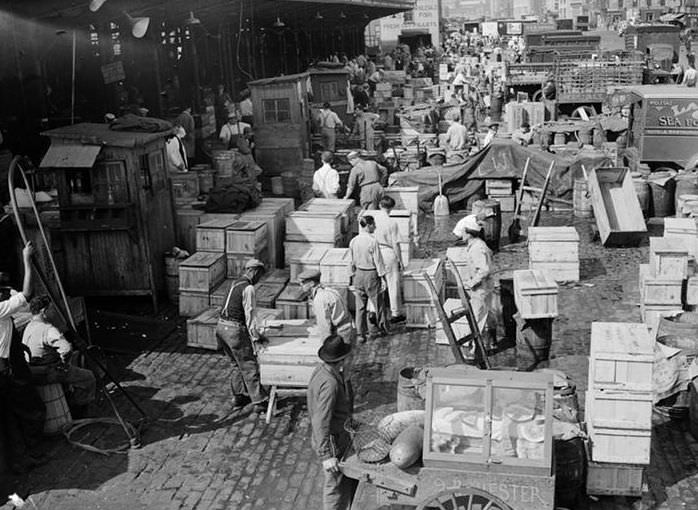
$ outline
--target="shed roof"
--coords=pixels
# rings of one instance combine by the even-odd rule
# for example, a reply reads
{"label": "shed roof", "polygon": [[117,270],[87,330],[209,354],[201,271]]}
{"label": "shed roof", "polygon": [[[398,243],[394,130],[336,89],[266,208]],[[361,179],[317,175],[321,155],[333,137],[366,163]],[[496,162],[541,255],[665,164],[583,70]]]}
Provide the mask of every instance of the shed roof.
{"label": "shed roof", "polygon": [[252,87],[256,86],[260,86],[273,84],[277,83],[282,84],[280,83],[294,82],[303,80],[307,79],[309,75],[307,71],[302,73],[279,76],[263,79],[248,82],[248,86]]}
{"label": "shed roof", "polygon": [[612,88],[611,92],[630,92],[642,98],[647,99],[682,98],[698,100],[698,88],[693,88],[677,85],[636,85],[638,86],[616,87]]}
{"label": "shed roof", "polygon": [[140,132],[118,131],[111,130],[107,124],[87,123],[82,123],[53,129],[40,133],[52,139],[76,141],[84,145],[104,145],[129,148],[145,145],[166,137],[171,131],[169,130],[155,133],[147,132]]}

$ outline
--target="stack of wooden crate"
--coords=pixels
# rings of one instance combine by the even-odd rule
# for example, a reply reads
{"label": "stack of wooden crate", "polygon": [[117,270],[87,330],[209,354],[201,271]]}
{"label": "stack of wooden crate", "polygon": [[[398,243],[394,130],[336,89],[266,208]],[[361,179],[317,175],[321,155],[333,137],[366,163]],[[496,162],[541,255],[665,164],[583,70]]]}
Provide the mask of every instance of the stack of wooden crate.
{"label": "stack of wooden crate", "polygon": [[406,319],[407,325],[411,327],[430,328],[436,326],[438,319],[436,312],[431,300],[431,294],[424,273],[431,279],[439,296],[443,299],[443,265],[441,259],[412,259],[403,272],[403,295]]}
{"label": "stack of wooden crate", "polygon": [[224,252],[206,252],[202,251],[194,254],[180,263],[179,268],[179,315],[186,317],[192,317],[199,314],[208,308],[210,304],[210,293],[225,279],[226,269],[226,262]]}
{"label": "stack of wooden crate", "polygon": [[[212,350],[217,350],[220,348],[218,339],[216,336],[215,331],[220,312],[219,308],[211,307],[195,317],[187,320],[187,346]],[[282,318],[282,310],[263,308],[256,308],[256,320],[259,327],[263,328],[268,322],[278,320]]]}
{"label": "stack of wooden crate", "polygon": [[262,221],[237,221],[228,226],[225,231],[226,235],[226,242],[225,247],[227,266],[227,278],[236,278],[242,275],[244,271],[244,266],[247,261],[252,258],[256,258],[265,264],[265,268],[268,270],[270,266],[268,256],[268,226],[266,222]]}
{"label": "stack of wooden crate", "polygon": [[349,308],[353,309],[354,301],[350,293],[349,288],[351,281],[350,254],[348,248],[335,248],[327,251],[320,262],[321,282],[324,286],[337,290],[344,299]]}
{"label": "stack of wooden crate", "polygon": [[698,248],[698,226],[693,218],[665,218],[664,223],[664,238],[668,239],[674,244],[682,247],[686,249],[688,253],[688,258],[686,291],[684,297],[684,308],[694,311],[698,304],[698,278],[697,274]]}
{"label": "stack of wooden crate", "polygon": [[513,212],[515,209],[516,198],[513,189],[513,182],[509,179],[486,179],[485,183],[486,193],[489,198],[498,201],[500,205],[501,212]]}
{"label": "stack of wooden crate", "polygon": [[585,402],[585,413],[591,456],[589,464],[588,493],[598,495],[611,494],[606,491],[610,485],[602,479],[604,474],[613,479],[619,469],[630,475],[626,487],[614,487],[615,495],[639,496],[642,489],[642,472],[649,463],[650,458],[653,385],[654,343],[644,324],[624,323],[600,323],[592,323],[588,386]]}
{"label": "stack of wooden crate", "polygon": [[513,272],[514,288],[514,297],[518,313],[522,319],[551,319],[557,317],[558,313],[558,304],[557,299],[559,290],[557,284],[552,276],[544,270],[517,270]]}
{"label": "stack of wooden crate", "polygon": [[286,266],[298,260],[308,251],[315,248],[327,250],[332,248],[345,246],[342,230],[342,213],[335,211],[320,212],[316,211],[295,211],[286,216],[286,239],[284,246]]}
{"label": "stack of wooden crate", "polygon": [[285,217],[295,209],[294,200],[291,198],[264,198],[259,206],[253,209],[246,211],[240,215],[240,220],[247,221],[265,221],[267,224],[267,228],[269,251],[269,261],[271,266],[277,268],[283,268],[285,264],[284,253],[285,225]]}
{"label": "stack of wooden crate", "polygon": [[341,216],[341,241],[342,247],[346,247],[356,231],[356,224],[357,218],[355,212],[355,200],[312,198],[299,207],[299,211],[316,212],[324,213],[331,212],[338,212]]}
{"label": "stack of wooden crate", "polygon": [[570,281],[579,281],[580,277],[579,250],[579,235],[574,227],[529,227],[528,234],[529,269],[547,271],[557,282]]}
{"label": "stack of wooden crate", "polygon": [[[412,234],[408,239],[402,229],[400,243],[401,251],[404,257],[412,258],[415,248],[419,241],[419,227],[418,223],[419,215],[419,199],[418,194],[419,190],[419,186],[401,187],[393,187],[385,188],[384,194],[393,198],[396,204],[391,216],[395,217],[404,216],[405,213],[400,211],[409,211],[411,218],[410,226]],[[406,262],[406,258],[402,259]]]}

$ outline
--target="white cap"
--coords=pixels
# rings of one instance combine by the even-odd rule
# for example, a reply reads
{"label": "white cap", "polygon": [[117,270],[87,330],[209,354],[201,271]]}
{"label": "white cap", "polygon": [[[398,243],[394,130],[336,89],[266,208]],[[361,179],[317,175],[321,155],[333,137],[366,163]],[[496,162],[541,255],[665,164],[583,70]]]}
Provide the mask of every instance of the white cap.
{"label": "white cap", "polygon": [[181,126],[177,126],[175,132],[176,136],[180,138],[184,138],[186,136],[186,132],[184,128]]}
{"label": "white cap", "polygon": [[480,231],[482,230],[482,227],[478,221],[475,215],[468,215],[458,221],[456,225],[453,230],[453,234],[461,238],[465,230]]}

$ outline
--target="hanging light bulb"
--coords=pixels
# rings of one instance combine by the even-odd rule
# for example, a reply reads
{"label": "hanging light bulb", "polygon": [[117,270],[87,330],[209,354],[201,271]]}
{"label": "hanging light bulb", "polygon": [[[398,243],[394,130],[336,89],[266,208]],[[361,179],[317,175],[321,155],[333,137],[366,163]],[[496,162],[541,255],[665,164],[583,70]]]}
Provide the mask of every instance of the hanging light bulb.
{"label": "hanging light bulb", "polygon": [[341,10],[339,15],[340,19],[345,19],[347,18],[346,14],[342,11]]}
{"label": "hanging light bulb", "polygon": [[286,24],[281,20],[279,16],[277,16],[276,20],[273,24],[272,26],[275,28],[285,28],[286,26]]}
{"label": "hanging light bulb", "polygon": [[91,0],[89,4],[89,8],[91,12],[95,12],[99,10],[106,1],[107,0]]}
{"label": "hanging light bulb", "polygon": [[315,19],[319,21],[324,19],[325,18],[321,15],[320,11],[317,11],[315,17]]}
{"label": "hanging light bulb", "polygon": [[193,11],[189,11],[189,16],[184,22],[184,24],[189,26],[196,25],[200,25],[201,21],[197,18],[194,15]]}
{"label": "hanging light bulb", "polygon": [[148,29],[150,21],[150,17],[134,17],[130,16],[127,12],[122,13],[125,15],[128,21],[131,26],[131,30],[133,37],[138,38],[143,38],[145,35]]}

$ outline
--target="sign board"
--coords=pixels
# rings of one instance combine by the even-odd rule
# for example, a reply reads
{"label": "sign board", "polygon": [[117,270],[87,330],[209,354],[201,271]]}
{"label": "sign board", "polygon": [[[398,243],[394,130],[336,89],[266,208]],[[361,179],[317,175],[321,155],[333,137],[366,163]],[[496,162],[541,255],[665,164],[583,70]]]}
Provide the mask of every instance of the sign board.
{"label": "sign board", "polygon": [[521,22],[508,22],[507,21],[505,31],[506,29],[506,34],[511,35],[522,35],[523,33],[523,27]]}
{"label": "sign board", "polygon": [[115,62],[103,65],[101,67],[103,78],[105,84],[109,84],[114,83],[125,80],[125,73],[123,65],[121,61],[117,61]]}
{"label": "sign board", "polygon": [[671,98],[658,99],[652,98],[647,100],[647,104],[645,120],[645,130],[646,134],[669,135],[694,134],[698,129],[698,100]]}
{"label": "sign board", "polygon": [[447,81],[449,77],[448,66],[448,65],[444,63],[440,63],[442,64],[439,64],[439,80],[442,81]]}
{"label": "sign board", "polygon": [[414,9],[413,10],[386,17],[379,19],[379,26],[380,40],[382,45],[390,44],[396,42],[403,31],[408,31],[420,29],[428,32],[431,36],[431,44],[437,47],[440,43],[439,0],[416,0]]}

